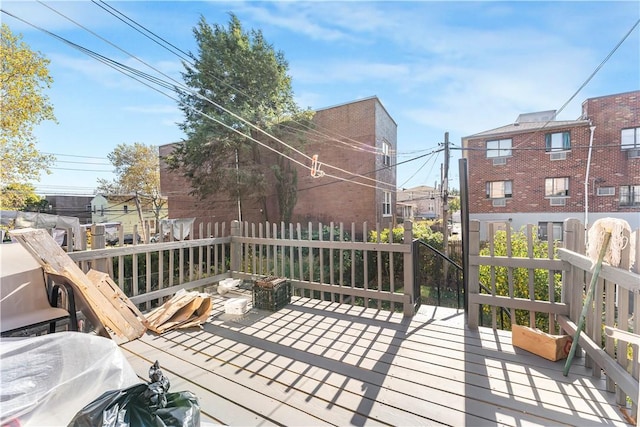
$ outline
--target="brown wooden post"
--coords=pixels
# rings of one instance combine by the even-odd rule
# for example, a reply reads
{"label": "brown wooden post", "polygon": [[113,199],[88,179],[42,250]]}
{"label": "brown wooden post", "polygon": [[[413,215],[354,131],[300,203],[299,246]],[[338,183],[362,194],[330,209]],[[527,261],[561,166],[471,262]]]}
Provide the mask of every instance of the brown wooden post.
{"label": "brown wooden post", "polygon": [[[415,313],[415,302],[416,298],[414,290],[414,276],[413,257],[414,255],[412,250],[404,253],[404,269],[403,273],[404,279],[404,291],[405,295],[408,295],[408,301],[405,300],[403,311],[405,316],[413,316]],[[412,221],[406,220],[404,223],[404,245],[407,245],[411,248],[413,248],[413,226]]]}
{"label": "brown wooden post", "polygon": [[479,305],[473,301],[475,295],[479,295],[479,266],[473,258],[479,256],[480,246],[480,222],[477,220],[471,220],[469,223],[469,264],[468,271],[463,273],[468,274],[468,291],[469,295],[467,295],[468,307],[467,324],[469,328],[477,328],[479,319]]}
{"label": "brown wooden post", "polygon": [[[105,225],[92,225],[91,230],[92,237],[91,242],[91,250],[100,249],[104,249],[106,246]],[[102,258],[96,260],[92,262],[92,268],[95,270],[106,273],[111,275],[112,272],[108,265],[107,258]]]}
{"label": "brown wooden post", "polygon": [[241,223],[237,220],[233,220],[231,223],[230,237],[231,235],[230,244],[230,263],[231,271],[239,271],[239,268],[242,254],[241,253],[241,244],[237,242],[236,238],[241,236],[242,231],[241,228]]}

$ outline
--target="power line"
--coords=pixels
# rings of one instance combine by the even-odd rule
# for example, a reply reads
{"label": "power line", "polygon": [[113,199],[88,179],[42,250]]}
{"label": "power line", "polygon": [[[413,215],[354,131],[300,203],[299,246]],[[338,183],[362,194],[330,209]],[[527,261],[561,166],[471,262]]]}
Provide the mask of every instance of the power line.
{"label": "power line", "polygon": [[[75,47],[106,64],[113,67],[122,72],[121,68],[154,82],[155,84],[174,91],[182,90],[192,95],[209,103],[248,125],[257,131],[274,140],[293,151],[311,161],[311,157],[265,131],[259,127],[217,103],[193,90],[183,85],[161,71],[142,60],[135,55],[121,48],[51,7],[39,2],[41,4],[95,36],[153,70],[176,83],[178,85],[170,85],[164,80],[154,77],[133,68],[126,66],[58,36],[53,36]],[[261,145],[266,148],[310,170],[312,168],[239,131],[239,130],[224,123],[208,115],[203,112],[183,103],[156,89],[151,88],[176,101],[185,107],[212,120],[238,134]],[[377,180],[356,174],[329,164],[323,163],[325,167],[331,168],[350,175],[367,180],[371,180],[377,184],[388,186],[394,186],[394,184],[382,182]],[[349,179],[332,175],[326,174],[324,175],[346,181]],[[377,189],[378,187],[353,181],[351,181],[357,184]],[[36,28],[40,28],[11,14],[10,15]],[[49,34],[54,35],[46,30],[43,30]],[[136,80],[140,82],[137,78],[133,77]],[[183,89],[179,89],[181,85]]]}

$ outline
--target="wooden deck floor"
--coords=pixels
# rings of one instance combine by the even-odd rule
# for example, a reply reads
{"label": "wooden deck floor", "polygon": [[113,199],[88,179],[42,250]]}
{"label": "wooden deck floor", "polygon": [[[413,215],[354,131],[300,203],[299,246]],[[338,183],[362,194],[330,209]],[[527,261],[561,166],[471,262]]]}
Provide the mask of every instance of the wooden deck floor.
{"label": "wooden deck floor", "polygon": [[551,362],[511,346],[510,334],[485,328],[474,331],[464,327],[463,314],[450,309],[423,307],[421,313],[409,319],[397,314],[295,297],[291,304],[275,313],[253,310],[242,318],[224,314],[224,297],[216,298],[211,320],[201,329],[176,331],[160,336],[150,333],[121,347],[139,376],[146,380],[149,365],[157,359],[171,382],[171,391],[188,390],[199,396],[204,424],[252,425],[450,425],[454,426],[501,425],[523,426],[528,425],[627,425],[612,394],[605,392],[605,379],[592,378],[579,359],[575,360],[568,378],[562,375],[563,362]]}

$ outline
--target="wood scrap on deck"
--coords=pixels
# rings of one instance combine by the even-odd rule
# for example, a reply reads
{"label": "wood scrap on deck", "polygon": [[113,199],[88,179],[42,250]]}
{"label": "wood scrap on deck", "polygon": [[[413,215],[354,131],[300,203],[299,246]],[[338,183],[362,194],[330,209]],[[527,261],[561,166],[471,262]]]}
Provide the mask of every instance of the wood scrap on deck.
{"label": "wood scrap on deck", "polygon": [[56,281],[63,281],[69,284],[73,289],[77,303],[89,321],[93,324],[100,335],[111,338],[119,344],[138,338],[146,331],[146,320],[137,308],[119,288],[115,282],[106,274],[92,270],[85,274],[44,229],[33,229],[28,228],[10,231],[11,236],[26,248],[42,266],[44,271]]}
{"label": "wood scrap on deck", "polygon": [[189,292],[181,290],[163,304],[145,315],[148,322],[147,327],[151,330],[159,334],[179,328],[187,328],[199,326],[207,320],[212,308],[212,301],[209,295],[193,291]]}

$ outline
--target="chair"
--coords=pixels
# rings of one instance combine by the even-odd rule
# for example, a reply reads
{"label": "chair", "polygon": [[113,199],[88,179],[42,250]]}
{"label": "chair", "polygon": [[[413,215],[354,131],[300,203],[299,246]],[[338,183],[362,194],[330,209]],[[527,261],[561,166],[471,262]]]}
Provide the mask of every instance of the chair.
{"label": "chair", "polygon": [[[54,333],[56,329],[56,323],[69,318],[70,329],[77,332],[77,324],[75,303],[73,291],[68,284],[55,282],[47,279],[43,269],[36,259],[20,244],[16,243],[0,244],[0,330],[1,336],[8,336],[24,330],[49,324],[49,332]],[[58,307],[58,302],[61,291],[67,298],[68,310]]]}

